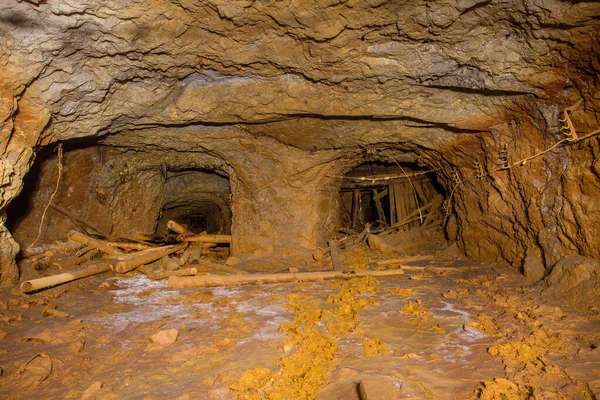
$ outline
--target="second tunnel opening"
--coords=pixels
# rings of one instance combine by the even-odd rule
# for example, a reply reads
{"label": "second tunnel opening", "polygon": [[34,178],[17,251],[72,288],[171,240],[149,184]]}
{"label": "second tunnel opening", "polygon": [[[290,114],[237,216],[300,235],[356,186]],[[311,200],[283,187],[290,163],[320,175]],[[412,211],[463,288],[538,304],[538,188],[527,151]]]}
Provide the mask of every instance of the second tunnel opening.
{"label": "second tunnel opening", "polygon": [[168,234],[167,224],[169,220],[175,221],[193,233],[199,234],[203,232],[210,234],[231,234],[231,211],[229,205],[231,194],[227,175],[219,171],[192,169],[186,169],[179,171],[168,171],[164,190],[164,198],[156,229],[156,234]]}

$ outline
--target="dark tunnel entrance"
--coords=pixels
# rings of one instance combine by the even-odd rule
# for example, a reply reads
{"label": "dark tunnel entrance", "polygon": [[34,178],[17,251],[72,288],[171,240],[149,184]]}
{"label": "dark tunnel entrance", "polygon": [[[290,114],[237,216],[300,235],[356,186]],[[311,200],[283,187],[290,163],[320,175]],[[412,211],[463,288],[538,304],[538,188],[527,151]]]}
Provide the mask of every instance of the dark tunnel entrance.
{"label": "dark tunnel entrance", "polygon": [[229,205],[229,201],[231,194],[227,175],[219,171],[197,170],[190,169],[180,171],[170,172],[164,188],[164,199],[156,229],[157,234],[168,234],[167,222],[172,220],[185,227],[191,232],[198,234],[204,232],[211,234],[231,234],[231,211]]}

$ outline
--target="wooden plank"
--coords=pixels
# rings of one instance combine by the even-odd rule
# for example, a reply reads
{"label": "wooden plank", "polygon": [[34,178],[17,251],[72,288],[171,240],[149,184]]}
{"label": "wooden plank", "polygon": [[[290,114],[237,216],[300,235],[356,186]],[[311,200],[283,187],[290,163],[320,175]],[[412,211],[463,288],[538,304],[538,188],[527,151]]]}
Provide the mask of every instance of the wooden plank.
{"label": "wooden plank", "polygon": [[393,184],[394,192],[394,199],[395,209],[397,221],[399,221],[403,219],[406,215],[403,209],[404,207],[404,201],[403,197],[404,194],[402,190],[402,185],[400,184],[395,184],[394,186]]}
{"label": "wooden plank", "polygon": [[389,199],[390,219],[390,223],[392,226],[397,223],[396,210],[394,185],[389,185],[388,189],[389,195]]}
{"label": "wooden plank", "polygon": [[423,189],[423,181],[425,180],[420,179],[413,182],[414,187],[420,200],[421,204],[427,204],[429,201]]}
{"label": "wooden plank", "polygon": [[[373,192],[373,200],[375,204],[377,210],[378,216],[378,220],[383,223],[387,225],[387,220],[380,199],[379,194],[376,189],[373,189],[372,194]],[[385,190],[381,192],[388,192]]]}
{"label": "wooden plank", "polygon": [[370,276],[375,277],[386,277],[400,275],[405,273],[400,267],[399,269],[376,271],[358,271],[350,273],[339,271],[292,273],[264,274],[246,274],[223,276],[209,276],[211,275],[188,277],[169,277],[168,288],[211,287],[228,286],[254,285],[282,283],[317,282],[325,280],[336,279],[346,279],[356,277]]}
{"label": "wooden plank", "polygon": [[423,223],[423,226],[427,226],[438,214],[439,216],[440,209],[445,198],[441,195],[439,195],[432,203],[431,209],[429,213],[425,219]]}
{"label": "wooden plank", "polygon": [[360,208],[360,191],[356,188],[353,192],[352,216],[351,223],[352,228],[356,228],[359,210]]}
{"label": "wooden plank", "polygon": [[188,236],[183,235],[181,240],[187,242],[193,242],[214,243],[231,243],[232,240],[231,235],[201,234],[196,235]]}

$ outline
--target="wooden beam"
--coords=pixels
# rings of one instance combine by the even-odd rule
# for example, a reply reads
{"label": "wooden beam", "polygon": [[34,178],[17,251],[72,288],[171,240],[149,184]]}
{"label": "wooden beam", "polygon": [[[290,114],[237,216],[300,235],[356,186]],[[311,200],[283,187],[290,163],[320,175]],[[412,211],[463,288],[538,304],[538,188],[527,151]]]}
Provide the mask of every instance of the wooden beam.
{"label": "wooden beam", "polygon": [[193,242],[214,243],[231,243],[232,239],[231,235],[224,235],[200,234],[198,235],[186,236],[182,236],[180,240],[187,242]]}
{"label": "wooden beam", "polygon": [[401,275],[405,272],[401,269],[384,270],[380,271],[368,271],[344,272],[338,271],[291,273],[265,274],[248,274],[217,276],[206,275],[202,276],[186,277],[169,277],[168,284],[168,288],[212,287],[229,286],[254,285],[282,283],[317,282],[325,280],[338,279],[345,279],[368,276],[377,277],[385,277]]}
{"label": "wooden beam", "polygon": [[355,189],[353,192],[352,214],[351,222],[351,226],[352,228],[356,228],[357,220],[360,207],[360,191]]}
{"label": "wooden beam", "polygon": [[392,226],[396,224],[398,220],[397,221],[396,211],[395,194],[394,185],[389,185],[388,189],[389,195],[389,199],[390,219],[390,223]]}

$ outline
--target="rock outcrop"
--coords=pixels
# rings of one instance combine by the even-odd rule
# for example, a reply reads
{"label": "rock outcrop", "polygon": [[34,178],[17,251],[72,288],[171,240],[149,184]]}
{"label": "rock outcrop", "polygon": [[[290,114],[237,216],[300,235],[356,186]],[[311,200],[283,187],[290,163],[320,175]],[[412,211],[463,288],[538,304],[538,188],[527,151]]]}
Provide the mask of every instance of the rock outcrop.
{"label": "rock outcrop", "polygon": [[[449,195],[447,233],[469,256],[504,260],[529,270],[538,263],[548,268],[570,254],[600,259],[600,238],[595,232],[600,220],[600,144],[596,135],[579,139],[598,130],[600,107],[598,84],[600,8],[597,2],[460,0],[395,2],[378,0],[350,1],[194,1],[134,0],[122,2],[20,0],[0,4],[2,76],[0,80],[0,258],[2,283],[14,283],[18,277],[14,259],[19,248],[4,225],[8,207],[22,189],[24,178],[40,149],[83,139],[109,148],[109,161],[85,157],[72,166],[88,164],[88,182],[66,177],[81,201],[91,201],[77,210],[106,228],[124,232],[155,227],[162,202],[160,165],[167,162],[173,170],[201,169],[219,172],[230,179],[232,229],[236,252],[268,251],[283,245],[313,247],[323,243],[336,226],[339,176],[369,157],[402,158],[434,170]],[[576,105],[569,114],[574,130],[565,130],[564,109]],[[39,192],[40,204],[49,196]]]}

